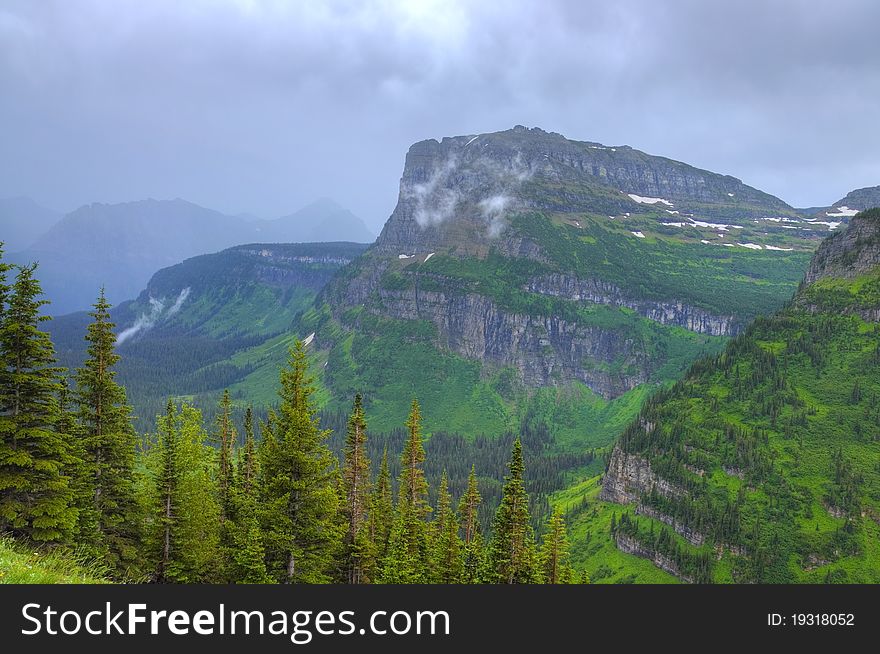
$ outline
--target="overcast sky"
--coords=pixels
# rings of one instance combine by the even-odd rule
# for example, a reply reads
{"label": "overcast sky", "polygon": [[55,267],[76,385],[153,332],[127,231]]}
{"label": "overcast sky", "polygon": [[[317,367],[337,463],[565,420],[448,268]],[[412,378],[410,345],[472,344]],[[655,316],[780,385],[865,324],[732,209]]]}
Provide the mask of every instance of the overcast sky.
{"label": "overcast sky", "polygon": [[797,206],[828,205],[853,188],[880,184],[880,2],[847,0],[833,2],[604,0],[467,2],[454,0],[290,2],[0,0],[0,197],[27,195],[52,208],[66,211],[88,202],[181,197],[221,211],[278,217],[320,196],[331,196],[361,216],[377,231],[394,207],[405,153],[410,144],[421,139],[501,130],[520,124],[556,131],[574,139],[624,144],[738,177]]}

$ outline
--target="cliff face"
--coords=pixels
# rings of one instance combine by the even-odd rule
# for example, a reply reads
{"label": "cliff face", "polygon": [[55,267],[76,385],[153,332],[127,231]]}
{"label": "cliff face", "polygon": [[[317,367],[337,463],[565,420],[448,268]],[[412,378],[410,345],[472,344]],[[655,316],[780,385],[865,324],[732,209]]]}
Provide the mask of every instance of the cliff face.
{"label": "cliff face", "polygon": [[533,279],[525,289],[531,292],[572,300],[628,308],[643,316],[661,324],[680,327],[694,332],[718,336],[730,336],[735,334],[739,327],[733,316],[720,316],[714,315],[705,310],[679,302],[663,302],[632,299],[613,284],[594,279],[582,279],[562,274],[555,274]]}
{"label": "cliff face", "polygon": [[520,126],[503,132],[423,141],[413,145],[408,152],[400,185],[399,201],[376,244],[377,251],[389,254],[420,252],[452,245],[474,252],[498,235],[492,224],[501,212],[515,209],[575,213],[583,210],[605,214],[645,211],[652,206],[632,199],[631,195],[674,203],[679,214],[694,210],[707,217],[721,216],[745,223],[759,217],[795,215],[794,209],[781,200],[744,184],[736,178],[706,171],[669,159],[653,156],[626,146],[610,147],[596,143],[572,141],[558,134]]}
{"label": "cliff face", "polygon": [[[384,315],[407,320],[429,320],[437,327],[439,345],[468,358],[503,367],[512,366],[517,370],[523,383],[530,387],[560,385],[575,381],[583,382],[597,393],[607,398],[615,397],[648,380],[653,365],[641,347],[616,330],[580,325],[556,316],[532,316],[504,311],[489,298],[474,293],[447,295],[441,292],[391,291],[382,289],[379,293]],[[626,374],[611,373],[601,366],[615,361],[630,371]]]}
{"label": "cliff face", "polygon": [[861,213],[853,217],[847,229],[825,240],[816,251],[805,277],[805,284],[811,284],[823,278],[832,277],[851,279],[867,273],[880,264],[880,209]]}

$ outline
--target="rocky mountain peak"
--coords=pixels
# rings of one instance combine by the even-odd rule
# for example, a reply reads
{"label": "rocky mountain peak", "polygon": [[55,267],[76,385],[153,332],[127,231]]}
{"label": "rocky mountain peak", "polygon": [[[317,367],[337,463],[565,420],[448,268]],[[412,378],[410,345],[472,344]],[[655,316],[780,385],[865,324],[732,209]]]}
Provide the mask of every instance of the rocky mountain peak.
{"label": "rocky mountain peak", "polygon": [[627,146],[614,146],[570,140],[558,133],[518,125],[507,131],[418,141],[408,151],[401,180],[398,203],[377,242],[377,250],[385,255],[457,247],[462,254],[489,244],[504,231],[507,216],[515,212],[588,213],[601,216],[649,212],[657,203],[709,219],[735,217],[742,220],[795,214],[793,209],[783,201],[746,185],[736,178],[707,171],[667,158],[650,155]]}

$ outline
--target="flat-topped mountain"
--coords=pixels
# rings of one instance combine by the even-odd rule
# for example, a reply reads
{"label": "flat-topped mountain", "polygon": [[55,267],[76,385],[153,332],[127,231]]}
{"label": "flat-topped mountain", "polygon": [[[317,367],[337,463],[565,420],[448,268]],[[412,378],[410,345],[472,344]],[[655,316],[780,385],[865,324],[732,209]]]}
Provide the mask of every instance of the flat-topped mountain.
{"label": "flat-topped mountain", "polygon": [[[791,295],[827,225],[809,225],[786,203],[732,178],[629,148],[574,141],[534,128],[517,127],[507,131],[415,143],[406,155],[396,206],[375,244],[324,289],[314,312],[306,315],[301,332],[316,333],[315,346],[330,355],[325,373],[328,386],[339,398],[361,389],[373,388],[373,401],[396,420],[405,418],[406,396],[445,396],[452,403],[447,368],[458,368],[471,386],[458,397],[461,429],[478,427],[476,403],[496,417],[492,430],[516,426],[524,399],[552,388],[566,396],[573,387],[593,397],[597,407],[674,378],[701,352],[713,351],[758,313],[774,311]],[[382,366],[396,383],[393,389],[371,382],[368,361]]]}

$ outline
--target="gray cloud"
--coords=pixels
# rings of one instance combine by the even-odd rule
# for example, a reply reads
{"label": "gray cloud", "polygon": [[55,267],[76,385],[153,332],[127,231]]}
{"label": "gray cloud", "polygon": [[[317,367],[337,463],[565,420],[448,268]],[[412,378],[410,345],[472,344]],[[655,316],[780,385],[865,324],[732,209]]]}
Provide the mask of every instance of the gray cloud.
{"label": "gray cloud", "polygon": [[284,214],[319,196],[333,196],[378,228],[393,208],[404,154],[414,140],[505,129],[517,123],[535,125],[578,139],[629,145],[739,177],[796,205],[829,204],[854,187],[880,184],[880,129],[880,49],[875,47],[880,4],[870,0],[829,3],[755,0],[732,3],[639,0],[478,3],[461,0],[284,2],[132,1],[31,2],[24,0],[0,3],[0,196],[26,194],[54,208],[69,209],[87,202],[178,196],[228,212],[250,211],[269,217]]}

